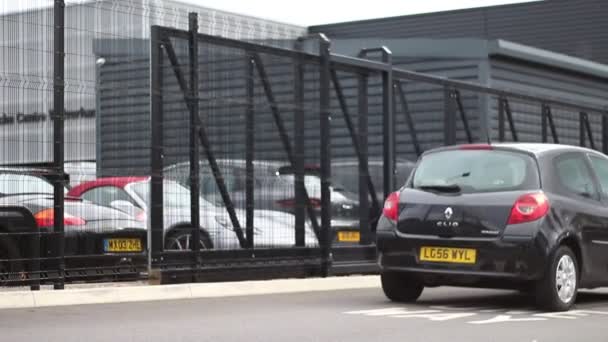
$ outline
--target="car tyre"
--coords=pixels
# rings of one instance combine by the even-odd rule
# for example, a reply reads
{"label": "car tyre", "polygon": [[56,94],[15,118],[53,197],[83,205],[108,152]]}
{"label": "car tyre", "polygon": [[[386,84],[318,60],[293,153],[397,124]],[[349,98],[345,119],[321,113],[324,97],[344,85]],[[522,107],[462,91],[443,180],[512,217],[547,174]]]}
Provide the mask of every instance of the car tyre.
{"label": "car tyre", "polygon": [[[169,233],[165,239],[165,250],[190,250],[192,228],[178,228]],[[213,244],[207,232],[201,229],[200,234],[200,249],[204,250],[207,249],[213,249]]]}
{"label": "car tyre", "polygon": [[536,299],[538,307],[544,310],[551,311],[567,311],[572,307],[576,300],[579,277],[578,261],[575,255],[569,247],[565,246],[560,246],[553,255],[542,279],[537,283],[536,290]]}
{"label": "car tyre", "polygon": [[381,272],[381,280],[382,288],[386,297],[392,301],[405,303],[414,302],[419,298],[423,291],[424,287],[420,281],[404,273],[396,272]]}

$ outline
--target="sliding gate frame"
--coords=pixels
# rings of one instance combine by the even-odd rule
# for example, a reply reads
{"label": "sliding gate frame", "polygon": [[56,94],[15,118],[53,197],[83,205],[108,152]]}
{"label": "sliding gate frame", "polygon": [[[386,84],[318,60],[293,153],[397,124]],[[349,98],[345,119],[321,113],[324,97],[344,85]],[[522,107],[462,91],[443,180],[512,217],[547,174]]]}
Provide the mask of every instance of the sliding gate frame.
{"label": "sliding gate frame", "polygon": [[[390,191],[394,182],[394,138],[392,101],[392,67],[388,63],[331,54],[329,41],[323,34],[305,38],[318,41],[318,55],[297,49],[286,49],[198,33],[198,21],[195,13],[190,13],[188,31],[158,26],[151,27],[151,165],[151,205],[149,225],[149,271],[152,282],[191,281],[222,279],[224,274],[231,273],[230,279],[238,278],[238,271],[247,272],[249,278],[284,276],[293,273],[326,276],[330,274],[377,271],[375,249],[368,210],[361,210],[360,224],[361,240],[359,246],[332,248],[333,233],[331,229],[331,114],[330,107],[332,85],[340,105],[359,161],[361,205],[368,207],[370,195],[372,209],[379,213],[381,202],[377,199],[367,164],[367,80],[372,73],[383,78],[384,137],[384,193]],[[239,222],[231,199],[198,108],[198,50],[202,43],[243,50],[248,60],[250,80],[255,73],[259,78],[285,153],[295,175],[294,193],[299,204],[295,213],[294,248],[254,249],[253,220],[253,181],[254,140],[253,81],[247,82],[246,155],[246,223]],[[163,68],[166,62],[172,68],[189,113],[189,135],[191,198],[191,223],[195,228],[200,221],[198,197],[199,179],[199,151],[203,153],[210,167],[241,248],[237,250],[201,250],[196,242],[189,251],[163,251],[163,152]],[[295,79],[294,98],[296,104],[303,101],[303,68],[306,64],[318,66],[318,89],[319,93],[321,206],[320,221],[312,209],[304,183],[304,159],[299,157],[304,149],[303,122],[303,110],[296,110],[294,142],[292,146],[260,54],[289,58],[295,63],[294,74]],[[336,72],[343,71],[358,75],[358,121],[361,132],[355,132]],[[177,58],[171,39],[180,39],[188,42],[189,76],[185,73]],[[319,243],[319,248],[304,247],[305,214],[307,213]],[[197,241],[198,229],[193,229],[193,241]],[[385,58],[390,59],[390,51],[384,47]]]}

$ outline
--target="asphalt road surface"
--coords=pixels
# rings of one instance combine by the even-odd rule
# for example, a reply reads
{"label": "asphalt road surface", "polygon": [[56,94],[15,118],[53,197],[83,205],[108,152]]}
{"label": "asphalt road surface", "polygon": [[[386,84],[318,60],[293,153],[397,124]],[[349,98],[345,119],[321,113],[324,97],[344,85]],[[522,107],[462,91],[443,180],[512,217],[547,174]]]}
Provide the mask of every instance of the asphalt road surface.
{"label": "asphalt road surface", "polygon": [[436,341],[441,342],[464,341],[529,341],[577,341],[608,341],[608,289],[580,293],[575,309],[567,313],[545,313],[536,311],[530,303],[531,299],[516,292],[453,288],[426,289],[418,304],[398,305],[386,300],[379,289],[336,291],[191,300],[59,307],[0,311],[0,341],[80,341],[278,341],[283,342],[306,341]]}

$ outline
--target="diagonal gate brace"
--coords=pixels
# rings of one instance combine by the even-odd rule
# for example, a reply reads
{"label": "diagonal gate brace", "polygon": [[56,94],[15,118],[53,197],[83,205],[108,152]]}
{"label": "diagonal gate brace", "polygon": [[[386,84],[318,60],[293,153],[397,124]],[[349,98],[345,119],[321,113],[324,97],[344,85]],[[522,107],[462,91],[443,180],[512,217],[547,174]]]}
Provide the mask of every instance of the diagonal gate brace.
{"label": "diagonal gate brace", "polygon": [[[200,118],[197,114],[199,128],[198,133],[201,144],[203,146],[206,156],[227,211],[235,232],[239,241],[241,248],[247,248],[247,242],[235,211],[234,205],[231,199],[215,157],[211,149],[207,133]],[[186,103],[190,110],[191,104],[188,94],[189,93],[187,84],[179,63],[177,56],[169,39],[163,39],[166,52],[171,64],[181,90],[183,92]]]}

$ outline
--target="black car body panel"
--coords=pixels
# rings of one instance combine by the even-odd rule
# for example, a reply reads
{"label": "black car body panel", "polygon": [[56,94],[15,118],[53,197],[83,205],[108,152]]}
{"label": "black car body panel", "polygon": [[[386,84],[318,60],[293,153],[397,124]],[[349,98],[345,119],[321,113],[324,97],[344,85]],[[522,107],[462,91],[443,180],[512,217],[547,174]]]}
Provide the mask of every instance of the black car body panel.
{"label": "black car body panel", "polygon": [[[491,146],[490,150],[525,155],[532,157],[538,171],[539,181],[538,185],[514,190],[467,193],[434,191],[414,188],[412,176],[400,190],[398,218],[397,223],[384,216],[379,220],[377,231],[377,246],[379,254],[379,263],[383,271],[402,271],[421,278],[426,285],[459,285],[506,288],[516,288],[527,285],[543,276],[549,259],[559,246],[564,244],[570,247],[577,256],[580,271],[580,287],[595,287],[608,285],[608,195],[601,186],[608,190],[608,172],[600,178],[591,166],[591,158],[602,159],[608,166],[608,157],[591,150],[570,146],[539,144],[499,144]],[[520,195],[541,191],[548,200],[550,209],[542,218],[529,222],[509,225],[509,218],[513,206]],[[476,260],[474,264],[420,261],[423,246],[476,249]],[[459,150],[458,146],[432,150],[424,154],[417,168],[425,157],[434,153]],[[579,179],[590,179],[586,183],[576,184]],[[450,217],[445,216],[449,207]]]}
{"label": "black car body panel", "polygon": [[[72,216],[81,218],[85,221],[84,225],[64,225],[65,243],[65,255],[102,255],[123,254],[125,253],[114,253],[105,251],[103,247],[103,240],[113,238],[136,238],[141,240],[142,248],[141,255],[145,255],[147,234],[145,224],[133,219],[128,215],[119,211],[79,200],[66,200],[64,206],[65,213]],[[52,195],[23,195],[7,196],[0,198],[0,205],[19,205],[31,211],[34,215],[42,210],[54,207]],[[53,253],[50,240],[53,239],[53,226],[38,227],[42,235],[41,246],[49,255]]]}

